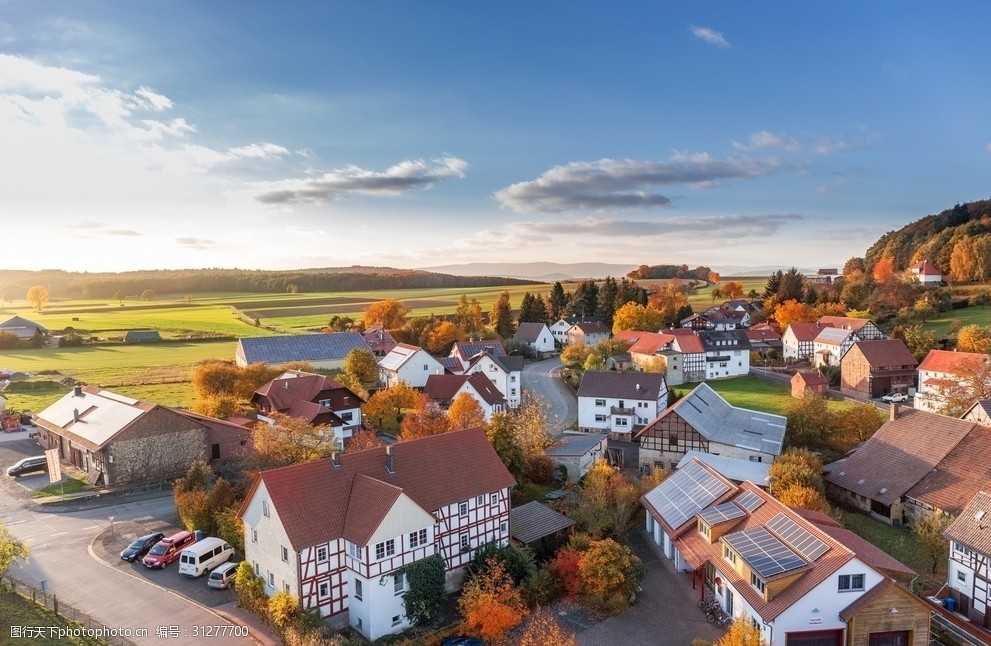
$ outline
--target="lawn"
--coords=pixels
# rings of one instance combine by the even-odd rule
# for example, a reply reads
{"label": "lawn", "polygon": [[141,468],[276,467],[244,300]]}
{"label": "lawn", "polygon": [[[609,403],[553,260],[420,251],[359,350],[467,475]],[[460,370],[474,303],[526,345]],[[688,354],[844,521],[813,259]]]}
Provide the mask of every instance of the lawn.
{"label": "lawn", "polygon": [[[729,379],[706,381],[707,385],[717,392],[733,406],[774,414],[784,415],[789,404],[794,401],[790,394],[790,385],[762,379],[749,375]],[[827,405],[835,411],[851,406],[847,402],[830,400]],[[690,383],[672,387],[678,391],[686,394],[699,384]]]}
{"label": "lawn", "polygon": [[[61,638],[57,635],[49,636],[48,627],[78,627],[44,608],[0,586],[0,616],[3,629],[0,633],[0,646],[22,646],[26,643],[36,646],[62,646],[69,644],[91,646],[107,645],[107,642],[95,638],[67,636]],[[14,627],[41,627],[40,636],[25,636],[15,637],[12,633]]]}
{"label": "lawn", "polygon": [[949,336],[949,328],[952,321],[959,321],[960,325],[967,325],[974,324],[982,326],[991,326],[991,308],[976,306],[956,310],[952,310],[942,313],[936,318],[926,322],[923,327],[926,330],[932,330],[936,332],[940,338],[945,338]]}
{"label": "lawn", "polygon": [[65,494],[74,494],[89,489],[89,485],[82,479],[68,477],[70,478],[63,478],[63,482],[52,484],[35,491],[32,495],[33,498],[38,498],[58,496]]}

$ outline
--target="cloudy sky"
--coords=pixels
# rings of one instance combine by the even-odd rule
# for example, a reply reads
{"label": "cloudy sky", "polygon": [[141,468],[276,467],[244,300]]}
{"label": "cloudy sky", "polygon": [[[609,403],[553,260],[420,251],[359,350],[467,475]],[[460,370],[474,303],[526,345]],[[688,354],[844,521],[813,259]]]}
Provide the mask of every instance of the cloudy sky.
{"label": "cloudy sky", "polygon": [[932,212],[991,195],[991,78],[986,41],[991,5],[983,0],[943,3],[847,2],[820,3],[654,2],[339,2],[0,0],[0,210],[7,247],[0,268],[111,271],[163,268],[228,267],[275,269],[365,264],[410,267],[469,262],[532,261],[731,265],[833,266],[862,253],[879,235]]}

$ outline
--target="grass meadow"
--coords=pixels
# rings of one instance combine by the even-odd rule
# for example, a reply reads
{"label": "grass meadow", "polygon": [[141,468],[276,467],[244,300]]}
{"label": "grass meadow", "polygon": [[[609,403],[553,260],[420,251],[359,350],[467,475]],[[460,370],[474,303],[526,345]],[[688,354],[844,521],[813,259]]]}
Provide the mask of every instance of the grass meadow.
{"label": "grass meadow", "polygon": [[[743,376],[730,379],[708,381],[707,384],[733,406],[774,414],[784,415],[789,404],[794,401],[790,394],[790,385],[762,379],[752,376]],[[848,408],[851,404],[845,401],[828,400],[827,405],[834,411]],[[692,383],[674,387],[674,389],[686,394],[699,384]]]}

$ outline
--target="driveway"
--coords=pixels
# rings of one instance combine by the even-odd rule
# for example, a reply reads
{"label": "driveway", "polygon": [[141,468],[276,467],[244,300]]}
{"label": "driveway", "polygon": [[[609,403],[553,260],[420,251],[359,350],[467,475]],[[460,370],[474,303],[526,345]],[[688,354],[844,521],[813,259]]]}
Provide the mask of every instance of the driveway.
{"label": "driveway", "polygon": [[563,365],[558,357],[553,357],[542,361],[525,364],[522,373],[522,386],[540,395],[548,406],[548,433],[555,436],[560,435],[573,424],[577,422],[577,400],[575,394],[559,377],[559,372]]}

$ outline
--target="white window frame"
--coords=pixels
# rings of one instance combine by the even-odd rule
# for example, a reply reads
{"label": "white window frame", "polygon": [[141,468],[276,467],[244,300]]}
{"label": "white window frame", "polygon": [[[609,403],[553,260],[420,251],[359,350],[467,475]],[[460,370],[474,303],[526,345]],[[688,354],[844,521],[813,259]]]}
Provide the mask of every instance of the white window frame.
{"label": "white window frame", "polygon": [[[838,592],[848,592],[865,591],[866,575],[862,574],[844,574],[838,576]],[[856,581],[859,576],[859,587],[854,587]]]}
{"label": "white window frame", "polygon": [[329,551],[326,546],[322,546],[317,548],[317,562],[321,563],[327,561],[329,557]]}
{"label": "white window frame", "polygon": [[252,527],[251,532],[251,542],[253,543],[257,543],[257,537],[258,539],[257,533],[257,529]]}
{"label": "white window frame", "polygon": [[468,502],[463,502],[459,504],[459,516],[464,517],[468,516]]}
{"label": "white window frame", "polygon": [[498,493],[491,493],[489,497],[490,497],[490,506],[495,507],[499,506],[499,497]]}
{"label": "white window frame", "polygon": [[267,500],[263,500],[262,503],[262,511],[264,516],[266,517],[270,517],[270,509],[269,504]]}
{"label": "white window frame", "polygon": [[408,537],[408,543],[410,548],[417,548],[426,545],[427,541],[427,529],[425,528],[410,533]]}
{"label": "white window frame", "polygon": [[394,575],[394,595],[398,596],[405,592],[405,579],[404,574],[400,572]]}
{"label": "white window frame", "polygon": [[281,560],[284,562],[288,562],[288,550],[285,546],[281,546]]}
{"label": "white window frame", "polygon": [[329,582],[321,582],[318,587],[318,599],[326,599],[329,595],[330,586]]}
{"label": "white window frame", "polygon": [[356,600],[361,601],[363,600],[363,596],[362,581],[358,579],[354,579],[354,584],[355,582],[353,595]]}

